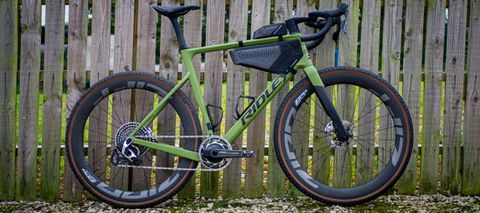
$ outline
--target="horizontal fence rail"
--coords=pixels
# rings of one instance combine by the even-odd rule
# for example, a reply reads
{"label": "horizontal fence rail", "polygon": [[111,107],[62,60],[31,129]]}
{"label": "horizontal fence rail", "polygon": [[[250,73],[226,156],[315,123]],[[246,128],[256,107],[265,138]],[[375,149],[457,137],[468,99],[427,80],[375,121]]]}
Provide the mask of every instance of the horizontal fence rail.
{"label": "horizontal fence rail", "polygon": [[[125,71],[140,70],[154,73],[173,82],[178,81],[185,73],[178,54],[179,47],[168,19],[160,16],[151,9],[151,5],[201,5],[203,9],[189,12],[181,21],[188,45],[194,47],[250,39],[256,29],[267,24],[281,22],[293,16],[306,15],[308,11],[335,8],[340,1],[334,0],[157,0],[107,0],[103,1],[73,0],[44,1],[40,0],[0,1],[0,94],[0,136],[4,145],[0,153],[0,200],[53,200],[78,201],[86,193],[76,181],[65,159],[65,129],[66,121],[75,103],[89,86],[107,76]],[[432,193],[480,195],[480,38],[480,0],[434,0],[430,1],[404,0],[377,0],[367,1],[341,0],[350,5],[349,25],[337,44],[327,35],[323,42],[311,55],[318,69],[341,65],[357,66],[375,72],[390,82],[402,95],[412,115],[415,134],[415,148],[409,165],[394,190],[398,194]],[[231,141],[234,148],[252,150],[257,153],[257,158],[245,160],[235,159],[224,172],[202,172],[197,174],[177,196],[189,200],[197,195],[207,197],[277,197],[302,195],[286,179],[276,159],[272,131],[277,111],[289,88],[285,88],[237,141]],[[237,96],[246,94],[254,96],[260,93],[275,75],[234,65],[226,51],[195,56],[194,66],[204,89],[206,102],[223,107],[225,112],[219,134],[223,134],[234,122]],[[85,146],[84,153],[97,151],[110,152],[111,147]],[[314,159],[315,145],[297,147]],[[332,164],[344,153],[335,149],[327,159]],[[90,123],[106,134],[109,130],[94,121]],[[175,126],[177,121],[165,122],[159,120],[156,125]],[[135,115],[134,108],[114,104],[110,107],[121,107]],[[374,147],[377,156],[379,151],[390,148],[381,144]],[[362,158],[353,146],[352,158]],[[290,85],[304,77],[300,71]],[[192,98],[191,90],[188,84],[183,91]],[[356,172],[349,168],[349,179],[354,179]],[[143,95],[140,104],[153,97]],[[132,186],[142,181],[131,178]],[[99,164],[105,166],[105,160],[95,159]],[[301,27],[303,32],[312,33],[305,27]],[[246,103],[241,102],[238,107],[242,109]],[[222,115],[215,113],[214,120]]]}

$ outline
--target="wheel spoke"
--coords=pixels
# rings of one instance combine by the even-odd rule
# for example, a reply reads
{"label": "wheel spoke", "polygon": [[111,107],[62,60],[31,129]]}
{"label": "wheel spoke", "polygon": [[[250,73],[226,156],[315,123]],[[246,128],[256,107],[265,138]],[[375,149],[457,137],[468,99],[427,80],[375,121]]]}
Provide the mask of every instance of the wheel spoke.
{"label": "wheel spoke", "polygon": [[[393,116],[390,111],[378,114],[377,108],[387,103],[382,102],[374,93],[360,87],[351,85],[335,85],[335,88],[330,89],[335,107],[338,111],[341,120],[352,124],[346,127],[352,137],[348,142],[342,142],[336,141],[335,131],[330,133],[323,132],[325,127],[331,119],[327,116],[319,100],[314,98],[311,102],[305,101],[313,98],[306,97],[297,112],[301,112],[310,110],[306,117],[299,116],[303,114],[296,114],[290,131],[291,139],[290,143],[294,150],[295,159],[308,159],[309,163],[300,167],[311,176],[321,175],[317,177],[322,179],[322,184],[326,184],[333,187],[342,188],[358,187],[374,180],[383,169],[383,167],[379,168],[379,172],[374,168],[376,164],[386,166],[385,159],[378,158],[376,153],[378,137],[378,133],[388,131],[395,128],[392,122],[386,123],[382,126],[378,127],[377,121]],[[390,138],[381,138],[381,143],[396,143],[395,134]],[[297,150],[294,148],[302,144],[309,144],[307,151]],[[318,171],[319,168],[329,169],[327,171]],[[325,178],[333,178],[329,180],[325,182]],[[313,152],[310,150],[313,143]],[[332,86],[327,86],[327,89],[332,88]],[[391,156],[391,152],[386,155]],[[333,162],[333,166],[329,163]]]}

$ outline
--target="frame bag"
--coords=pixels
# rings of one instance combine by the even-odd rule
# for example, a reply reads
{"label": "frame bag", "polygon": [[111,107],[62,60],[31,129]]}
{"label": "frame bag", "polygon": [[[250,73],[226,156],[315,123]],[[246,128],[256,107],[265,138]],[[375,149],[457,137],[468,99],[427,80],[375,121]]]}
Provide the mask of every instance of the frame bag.
{"label": "frame bag", "polygon": [[293,68],[299,60],[303,57],[303,53],[300,42],[299,40],[292,40],[288,41],[284,41],[268,44],[251,46],[236,48],[229,51],[231,57],[234,64],[257,69],[273,73],[282,74],[286,74],[291,71],[294,71]]}

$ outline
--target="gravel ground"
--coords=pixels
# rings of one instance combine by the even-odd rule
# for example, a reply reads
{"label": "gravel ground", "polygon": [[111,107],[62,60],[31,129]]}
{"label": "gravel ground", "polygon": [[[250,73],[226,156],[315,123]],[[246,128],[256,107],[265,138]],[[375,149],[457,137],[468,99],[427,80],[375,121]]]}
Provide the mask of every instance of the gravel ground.
{"label": "gravel ground", "polygon": [[104,212],[206,212],[457,212],[461,211],[466,212],[480,212],[480,196],[472,197],[433,195],[409,196],[390,195],[381,197],[371,202],[361,205],[351,207],[329,206],[305,197],[277,199],[266,198],[260,199],[235,199],[231,200],[225,199],[200,199],[187,201],[183,200],[172,200],[160,205],[155,208],[143,209],[115,209],[104,203],[93,201],[88,201],[81,203],[63,203],[65,202],[51,203],[38,201],[34,202],[19,202],[15,201],[7,202],[0,202],[0,212]]}

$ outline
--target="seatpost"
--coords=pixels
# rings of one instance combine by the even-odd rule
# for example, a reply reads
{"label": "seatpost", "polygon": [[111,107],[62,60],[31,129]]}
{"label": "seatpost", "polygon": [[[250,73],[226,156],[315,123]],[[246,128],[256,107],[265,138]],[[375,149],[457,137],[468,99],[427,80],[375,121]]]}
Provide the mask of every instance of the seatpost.
{"label": "seatpost", "polygon": [[170,20],[172,24],[175,31],[176,36],[178,41],[180,50],[187,49],[188,47],[185,40],[184,36],[181,30],[177,19],[178,17],[179,16],[175,16],[173,17],[169,17]]}

